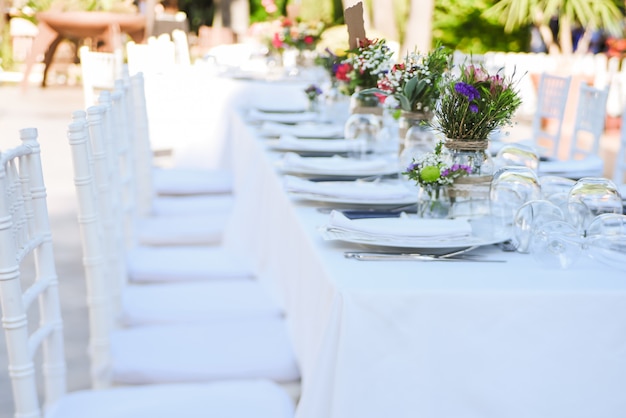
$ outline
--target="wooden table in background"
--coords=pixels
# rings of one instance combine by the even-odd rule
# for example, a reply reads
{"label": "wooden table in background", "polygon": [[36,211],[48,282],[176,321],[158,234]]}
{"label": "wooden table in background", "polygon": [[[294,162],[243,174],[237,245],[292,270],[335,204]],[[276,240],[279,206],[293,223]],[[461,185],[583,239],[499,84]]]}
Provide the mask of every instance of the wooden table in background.
{"label": "wooden table in background", "polygon": [[141,42],[144,37],[146,22],[146,17],[138,14],[103,12],[75,11],[71,12],[49,11],[37,13],[38,27],[38,34],[33,43],[32,48],[27,58],[22,84],[22,88],[26,88],[32,67],[40,55],[44,53],[44,71],[42,83],[42,87],[46,86],[47,73],[57,48],[63,39],[71,39],[80,41],[86,39],[101,40],[103,44],[100,50],[112,52],[115,44],[115,39],[122,33],[126,33],[136,42]]}

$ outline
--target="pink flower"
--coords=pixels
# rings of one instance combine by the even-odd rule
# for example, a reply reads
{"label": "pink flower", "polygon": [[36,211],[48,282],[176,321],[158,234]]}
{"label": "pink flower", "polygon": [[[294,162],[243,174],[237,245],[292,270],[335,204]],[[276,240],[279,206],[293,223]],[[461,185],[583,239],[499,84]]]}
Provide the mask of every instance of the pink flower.
{"label": "pink flower", "polygon": [[309,35],[310,36],[305,36],[303,40],[304,42],[304,43],[309,45],[313,43],[314,42],[314,38],[313,37]]}
{"label": "pink flower", "polygon": [[283,43],[280,37],[279,33],[275,33],[273,38],[272,41],[272,45],[276,48],[278,49],[283,47]]}

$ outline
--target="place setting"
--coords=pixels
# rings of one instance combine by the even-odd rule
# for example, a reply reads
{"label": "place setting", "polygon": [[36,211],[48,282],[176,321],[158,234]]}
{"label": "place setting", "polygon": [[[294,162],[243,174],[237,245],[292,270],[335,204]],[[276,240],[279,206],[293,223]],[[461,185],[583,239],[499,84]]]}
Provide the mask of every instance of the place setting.
{"label": "place setting", "polygon": [[276,167],[284,174],[289,174],[306,177],[328,178],[349,180],[361,177],[380,176],[392,175],[398,173],[398,167],[396,162],[391,161],[378,157],[374,157],[366,159],[347,157],[336,155],[329,157],[304,157],[292,152],[287,152],[276,163]]}
{"label": "place setting", "polygon": [[350,152],[353,144],[344,138],[331,139],[321,138],[299,138],[293,135],[287,134],[283,134],[276,140],[269,139],[267,142],[267,147],[275,151],[288,152],[293,152],[303,156],[325,156],[340,155],[345,156]]}

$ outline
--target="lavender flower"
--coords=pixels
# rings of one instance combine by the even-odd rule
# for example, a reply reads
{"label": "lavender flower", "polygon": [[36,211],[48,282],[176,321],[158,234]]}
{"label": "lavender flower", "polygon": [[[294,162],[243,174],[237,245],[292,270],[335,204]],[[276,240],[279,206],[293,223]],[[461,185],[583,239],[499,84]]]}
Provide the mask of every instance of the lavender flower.
{"label": "lavender flower", "polygon": [[462,82],[457,82],[454,87],[456,92],[465,96],[470,101],[476,100],[480,98],[480,95],[477,89],[473,86],[469,84]]}

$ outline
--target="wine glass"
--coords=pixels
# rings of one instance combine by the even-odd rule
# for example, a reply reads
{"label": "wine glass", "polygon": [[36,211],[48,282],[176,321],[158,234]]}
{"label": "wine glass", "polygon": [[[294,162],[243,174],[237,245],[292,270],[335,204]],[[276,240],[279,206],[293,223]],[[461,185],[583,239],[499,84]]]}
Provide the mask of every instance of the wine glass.
{"label": "wine glass", "polygon": [[528,250],[535,260],[544,267],[565,269],[570,267],[582,256],[583,250],[583,240],[576,226],[564,221],[557,220],[548,222],[536,228],[530,236]]}
{"label": "wine glass", "polygon": [[492,221],[494,225],[495,233],[499,236],[505,237],[509,240],[513,235],[513,224],[516,213],[523,204],[530,201],[540,199],[540,185],[535,171],[525,166],[507,166],[500,169],[495,172],[491,183],[490,192],[490,201]]}
{"label": "wine glass", "polygon": [[583,215],[580,226],[584,232],[595,217],[602,214],[607,213],[622,214],[622,200],[617,187],[614,182],[608,179],[599,177],[585,177],[578,180],[570,190],[568,197],[568,206],[579,207],[582,203],[589,211],[579,210],[579,214]]}
{"label": "wine glass", "polygon": [[588,227],[587,232],[585,246],[588,255],[592,258],[611,266],[624,270],[626,270],[626,215],[611,213],[606,213],[596,216]]}
{"label": "wine glass", "polygon": [[346,120],[344,132],[345,139],[350,141],[349,152],[349,157],[360,159],[365,159],[368,152],[374,148],[378,135],[382,128],[381,120],[377,115],[365,113],[354,113]]}
{"label": "wine glass", "polygon": [[536,151],[532,147],[522,144],[507,144],[498,150],[495,161],[497,167],[512,166],[524,166],[529,168],[536,172],[539,164],[539,156]]}
{"label": "wine glass", "polygon": [[527,253],[529,249],[531,237],[534,232],[546,223],[554,221],[567,221],[561,209],[553,203],[547,200],[533,200],[523,204],[516,213],[514,220],[514,231],[512,241],[512,245],[516,248],[518,252]]}

